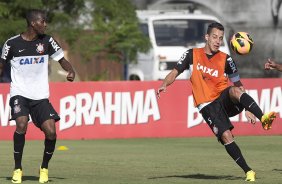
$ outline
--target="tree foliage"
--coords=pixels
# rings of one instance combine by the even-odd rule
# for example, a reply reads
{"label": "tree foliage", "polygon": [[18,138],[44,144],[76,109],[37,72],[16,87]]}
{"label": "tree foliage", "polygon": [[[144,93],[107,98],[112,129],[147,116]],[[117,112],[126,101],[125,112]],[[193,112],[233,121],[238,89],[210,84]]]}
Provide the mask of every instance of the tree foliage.
{"label": "tree foliage", "polygon": [[[64,30],[74,24],[79,17],[80,13],[84,10],[84,0],[33,0],[0,0],[0,21],[1,25],[0,30],[0,43],[3,44],[6,39],[19,33],[25,31],[26,27],[25,16],[26,12],[30,9],[42,9],[47,11],[48,18],[48,22],[50,23],[48,31],[56,34],[58,28]],[[75,27],[71,31],[78,29]]]}
{"label": "tree foliage", "polygon": [[94,53],[106,53],[107,59],[114,60],[119,62],[132,61],[136,61],[137,51],[146,52],[151,47],[150,42],[148,38],[140,31],[138,21],[136,14],[135,9],[130,0],[88,0],[89,3],[92,8],[88,13],[90,14],[92,18],[88,23],[88,28],[92,32],[88,34],[82,34],[80,38],[83,44],[75,50],[79,50],[86,60],[90,59],[91,55]]}
{"label": "tree foliage", "polygon": [[[25,31],[26,27],[25,17],[25,13],[28,9],[37,8],[46,10],[48,14],[48,33],[57,33],[69,43],[85,60],[89,60],[94,54],[102,53],[113,60],[119,61],[124,61],[125,55],[129,61],[134,61],[138,51],[147,51],[150,47],[150,40],[144,36],[139,29],[135,9],[130,0],[46,0],[0,0],[0,43],[3,44],[6,39],[19,33]],[[77,44],[78,42],[82,44]]]}

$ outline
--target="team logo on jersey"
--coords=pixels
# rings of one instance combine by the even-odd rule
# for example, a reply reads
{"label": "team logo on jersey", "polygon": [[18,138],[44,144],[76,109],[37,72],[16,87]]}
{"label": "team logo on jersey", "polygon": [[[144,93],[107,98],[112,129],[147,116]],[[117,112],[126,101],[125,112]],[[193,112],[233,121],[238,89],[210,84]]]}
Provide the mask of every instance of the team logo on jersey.
{"label": "team logo on jersey", "polygon": [[38,43],[40,44],[36,44],[37,48],[36,47],[36,51],[40,54],[44,53],[44,44]]}
{"label": "team logo on jersey", "polygon": [[14,113],[18,113],[22,110],[21,109],[20,105],[15,105],[13,109],[14,109]]}

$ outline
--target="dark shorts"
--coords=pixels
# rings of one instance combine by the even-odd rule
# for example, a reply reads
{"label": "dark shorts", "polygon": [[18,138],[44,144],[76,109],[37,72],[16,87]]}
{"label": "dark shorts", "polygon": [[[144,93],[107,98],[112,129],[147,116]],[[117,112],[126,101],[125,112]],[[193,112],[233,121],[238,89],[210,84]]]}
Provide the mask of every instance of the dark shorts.
{"label": "dark shorts", "polygon": [[30,115],[33,122],[39,129],[44,121],[51,119],[55,119],[55,122],[60,120],[60,118],[57,112],[56,112],[51,104],[48,99],[37,100],[33,100],[20,96],[15,96],[10,99],[11,115],[11,120],[16,120],[16,118],[23,116],[29,116]]}
{"label": "dark shorts", "polygon": [[227,87],[221,94],[217,99],[203,108],[200,112],[207,123],[213,132],[217,137],[219,141],[221,141],[221,137],[223,133],[227,130],[232,130],[234,127],[231,123],[230,119],[228,118],[234,116],[242,112],[244,108],[241,104],[234,104],[230,98],[229,91],[230,87]]}

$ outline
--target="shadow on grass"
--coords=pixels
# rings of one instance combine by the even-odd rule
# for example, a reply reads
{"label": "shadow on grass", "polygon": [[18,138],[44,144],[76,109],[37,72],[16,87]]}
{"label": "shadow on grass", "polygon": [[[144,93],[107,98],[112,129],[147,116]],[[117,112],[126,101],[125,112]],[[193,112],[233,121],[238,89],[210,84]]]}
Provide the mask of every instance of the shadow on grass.
{"label": "shadow on grass", "polygon": [[190,175],[171,175],[167,176],[153,177],[147,179],[153,179],[170,178],[181,178],[198,179],[207,179],[212,180],[210,179],[218,180],[222,179],[229,180],[240,180],[245,179],[241,177],[229,176],[231,175],[219,176],[212,175],[198,174],[192,174]]}
{"label": "shadow on grass", "polygon": [[274,169],[271,171],[282,172],[282,169]]}
{"label": "shadow on grass", "polygon": [[[23,183],[25,181],[38,181],[39,179],[39,177],[37,176],[23,176],[22,179]],[[49,177],[49,182],[52,182],[54,180],[62,180],[67,178],[57,177]],[[12,177],[0,177],[2,178],[6,178],[6,180],[11,181]]]}

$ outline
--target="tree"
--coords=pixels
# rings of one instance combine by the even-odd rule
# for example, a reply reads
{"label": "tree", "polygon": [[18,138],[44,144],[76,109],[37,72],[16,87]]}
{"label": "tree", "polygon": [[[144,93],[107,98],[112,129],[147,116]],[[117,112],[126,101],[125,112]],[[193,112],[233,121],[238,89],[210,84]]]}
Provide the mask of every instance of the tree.
{"label": "tree", "polygon": [[138,20],[136,14],[135,9],[130,0],[89,0],[88,4],[90,11],[88,12],[92,18],[89,23],[87,21],[88,30],[91,30],[91,33],[87,34],[81,34],[80,39],[83,44],[76,47],[75,50],[78,50],[83,57],[86,62],[90,60],[93,55],[101,54],[109,60],[113,60],[122,63],[126,65],[128,61],[129,62],[135,62],[137,58],[137,52],[144,52],[148,51],[151,46],[150,41],[140,30]]}
{"label": "tree", "polygon": [[139,28],[138,20],[136,16],[135,8],[134,7],[129,0],[92,0],[94,8],[92,14],[93,19],[92,23],[95,36],[87,37],[89,36],[85,35],[87,39],[92,44],[91,51],[96,53],[97,52],[104,52],[108,53],[111,57],[116,58],[120,61],[124,58],[119,58],[123,53],[127,53],[130,61],[136,60],[136,55],[138,51],[146,52],[150,47],[150,43],[148,38],[143,35]]}
{"label": "tree", "polygon": [[[0,29],[0,43],[3,44],[6,39],[10,37],[20,33],[20,32],[25,31],[26,25],[25,19],[25,14],[28,9],[32,9],[34,8],[46,10],[48,15],[48,23],[50,21],[49,32],[55,33],[58,27],[60,28],[62,32],[68,27],[68,28],[73,24],[73,20],[77,20],[84,9],[84,0],[59,0],[61,1],[55,0],[24,0],[26,1],[18,0],[0,0],[0,20],[1,24]],[[78,27],[72,27],[70,32],[77,32]],[[72,36],[67,36],[68,40],[71,40]]]}
{"label": "tree", "polygon": [[150,42],[148,38],[143,35],[139,29],[138,20],[136,16],[135,9],[130,0],[44,0],[0,0],[0,43],[3,44],[6,39],[25,30],[26,24],[24,17],[27,10],[33,8],[37,8],[46,10],[48,14],[48,32],[59,35],[62,38],[69,44],[72,51],[76,52],[80,55],[84,62],[80,62],[83,64],[90,62],[91,58],[98,55],[105,57],[109,60],[119,62],[121,63],[127,61],[131,62],[136,61],[137,52],[141,51],[144,52],[150,49]]}

